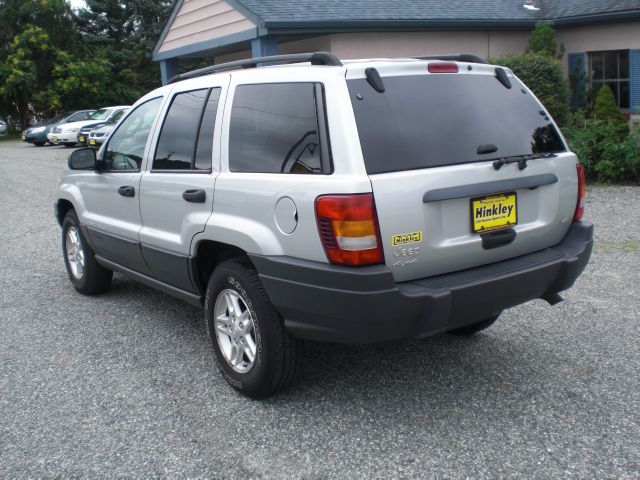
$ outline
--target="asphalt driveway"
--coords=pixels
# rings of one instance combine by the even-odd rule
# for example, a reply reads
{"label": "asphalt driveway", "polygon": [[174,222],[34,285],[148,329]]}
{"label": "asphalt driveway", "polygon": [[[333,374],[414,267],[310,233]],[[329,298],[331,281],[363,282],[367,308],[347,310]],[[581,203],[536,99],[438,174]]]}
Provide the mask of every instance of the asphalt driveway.
{"label": "asphalt driveway", "polygon": [[0,478],[69,477],[346,478],[467,478],[640,478],[640,187],[591,187],[585,215],[596,224],[596,245],[591,264],[561,305],[551,307],[539,300],[507,311],[491,329],[469,340],[444,335],[425,340],[370,346],[350,346],[308,343],[301,376],[291,391],[262,402],[248,400],[233,392],[217,372],[200,311],[117,275],[110,293],[89,299],[76,293],[68,282],[60,251],[60,232],[52,208],[58,176],[64,168],[69,150],[62,147],[34,147],[18,142],[0,141]]}

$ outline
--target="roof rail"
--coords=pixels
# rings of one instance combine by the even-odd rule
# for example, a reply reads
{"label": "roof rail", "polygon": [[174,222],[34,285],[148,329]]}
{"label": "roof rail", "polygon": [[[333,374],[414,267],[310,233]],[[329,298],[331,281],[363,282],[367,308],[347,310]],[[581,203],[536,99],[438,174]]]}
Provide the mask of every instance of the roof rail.
{"label": "roof rail", "polygon": [[455,55],[438,55],[414,57],[419,60],[436,60],[453,61],[473,63],[484,64],[489,64],[486,60],[476,55],[470,54],[459,54]]}
{"label": "roof rail", "polygon": [[342,66],[342,62],[333,54],[328,52],[315,52],[311,53],[306,53],[258,57],[229,62],[210,66],[177,75],[168,80],[168,84],[183,80],[210,74],[222,70],[242,68],[254,68],[263,63],[278,63],[282,62],[297,63],[309,62],[313,65]]}

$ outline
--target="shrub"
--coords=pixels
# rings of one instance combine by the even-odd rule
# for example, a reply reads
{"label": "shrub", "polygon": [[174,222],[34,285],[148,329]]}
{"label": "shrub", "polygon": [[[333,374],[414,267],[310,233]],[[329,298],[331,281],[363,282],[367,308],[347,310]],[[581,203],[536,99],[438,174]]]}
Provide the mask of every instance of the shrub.
{"label": "shrub", "polygon": [[524,55],[511,55],[492,59],[490,62],[510,68],[535,94],[549,111],[559,125],[568,125],[570,118],[570,109],[569,105],[570,93],[568,82],[564,77],[563,67],[559,61],[548,56],[537,53],[528,53]]}
{"label": "shrub", "polygon": [[565,49],[564,44],[558,44],[555,37],[555,31],[548,22],[543,21],[538,23],[529,38],[526,53],[536,53],[559,59],[562,59]]}
{"label": "shrub", "polygon": [[603,182],[636,181],[640,180],[640,132],[629,134],[628,124],[600,118],[593,118],[587,119],[582,111],[578,111],[574,116],[571,126],[564,129],[564,133],[570,147],[577,155],[589,176]]}
{"label": "shrub", "polygon": [[604,85],[598,90],[594,107],[591,116],[596,119],[626,126],[626,134],[628,134],[628,123],[626,119],[622,114],[618,106],[617,106],[613,92],[608,85]]}

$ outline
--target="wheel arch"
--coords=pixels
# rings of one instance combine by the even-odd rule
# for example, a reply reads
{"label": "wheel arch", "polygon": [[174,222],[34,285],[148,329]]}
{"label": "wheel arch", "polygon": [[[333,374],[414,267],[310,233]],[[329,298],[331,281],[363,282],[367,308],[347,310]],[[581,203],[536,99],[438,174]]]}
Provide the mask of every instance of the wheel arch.
{"label": "wheel arch", "polygon": [[75,210],[75,207],[72,202],[68,200],[63,198],[58,198],[55,203],[55,215],[58,223],[61,227],[67,213],[71,210]]}
{"label": "wheel arch", "polygon": [[206,290],[209,279],[215,268],[222,262],[233,259],[238,259],[253,266],[245,250],[237,246],[209,239],[203,239],[198,241],[194,248],[194,254],[190,261],[191,263],[190,268],[193,281],[200,292],[204,294]]}

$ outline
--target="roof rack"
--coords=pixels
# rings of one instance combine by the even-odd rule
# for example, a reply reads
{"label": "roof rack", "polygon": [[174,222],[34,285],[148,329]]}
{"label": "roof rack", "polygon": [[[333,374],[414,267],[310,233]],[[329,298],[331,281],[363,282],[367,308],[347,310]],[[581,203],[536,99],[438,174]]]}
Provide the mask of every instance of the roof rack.
{"label": "roof rack", "polygon": [[415,57],[416,59],[421,60],[435,60],[454,61],[472,63],[485,64],[489,64],[486,60],[476,55],[470,54],[459,54],[455,55],[439,55],[427,56]]}
{"label": "roof rack", "polygon": [[313,65],[342,66],[342,62],[333,54],[328,52],[315,52],[311,53],[306,53],[258,57],[229,62],[202,68],[174,76],[168,82],[168,84],[183,80],[210,74],[222,70],[242,68],[254,68],[264,63],[281,63],[285,62],[292,63],[298,63],[309,62]]}

